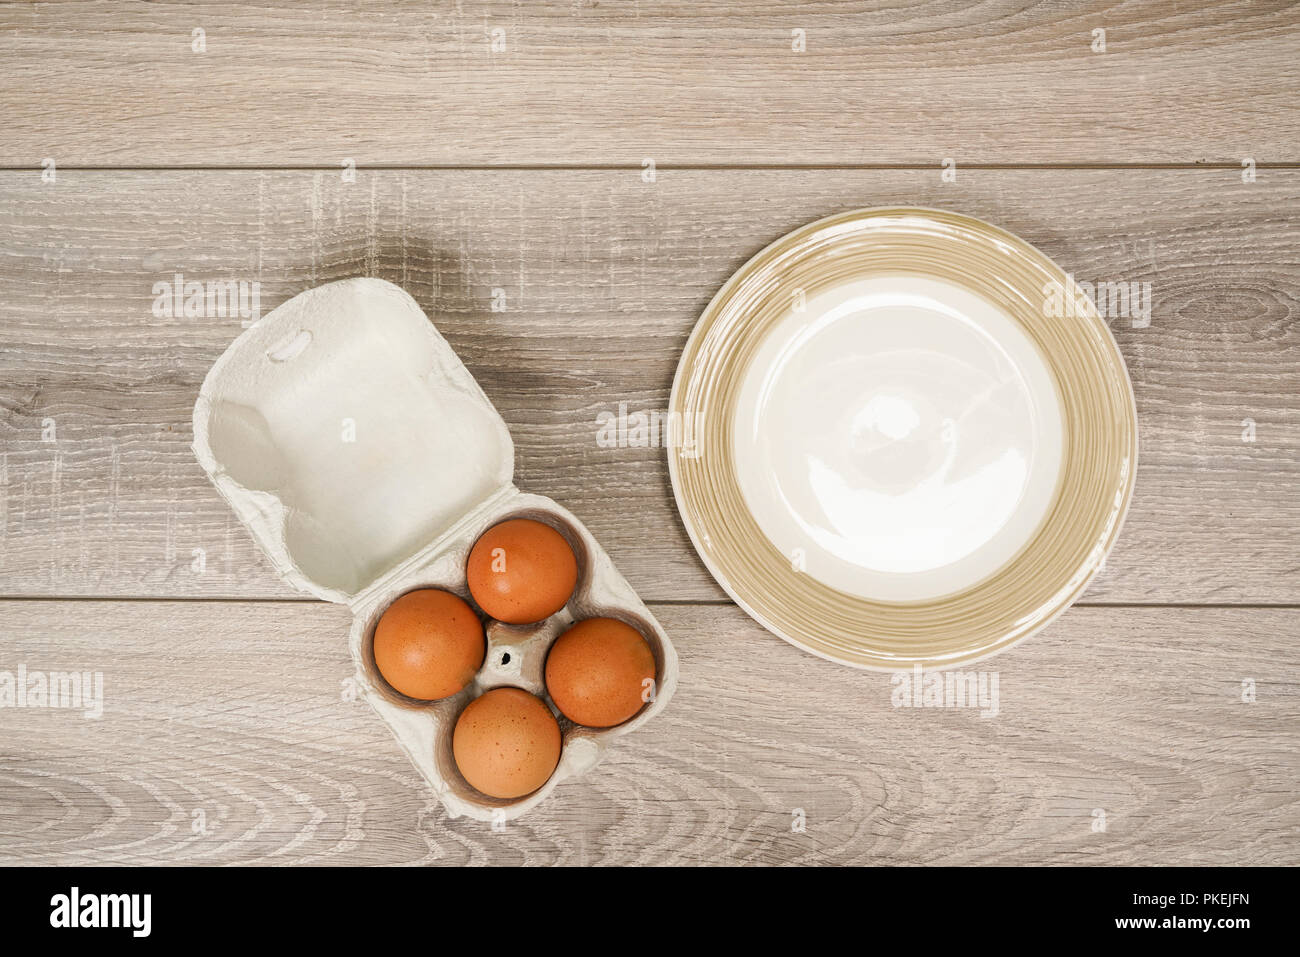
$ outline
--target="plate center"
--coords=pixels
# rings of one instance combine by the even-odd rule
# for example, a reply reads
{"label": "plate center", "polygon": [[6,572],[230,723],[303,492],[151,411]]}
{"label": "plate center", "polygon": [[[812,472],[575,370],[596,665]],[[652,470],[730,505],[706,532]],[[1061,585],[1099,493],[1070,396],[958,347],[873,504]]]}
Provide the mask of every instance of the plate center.
{"label": "plate center", "polygon": [[1029,540],[1051,505],[1059,477],[1062,454],[1062,414],[1053,379],[1041,355],[1014,318],[989,301],[956,284],[927,277],[898,275],[848,281],[824,290],[784,316],[764,339],[742,379],[733,422],[733,443],[738,483],[760,529],[796,568],[848,594],[884,601],[926,600],[964,589],[997,570]]}

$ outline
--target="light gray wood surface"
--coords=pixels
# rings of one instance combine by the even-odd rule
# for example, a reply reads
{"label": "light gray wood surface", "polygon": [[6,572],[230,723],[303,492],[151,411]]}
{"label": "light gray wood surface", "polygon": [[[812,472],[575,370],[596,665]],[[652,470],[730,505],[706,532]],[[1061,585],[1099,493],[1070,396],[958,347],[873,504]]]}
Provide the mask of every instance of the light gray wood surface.
{"label": "light gray wood surface", "polygon": [[[876,163],[937,167],[948,156],[960,163],[1090,163],[1296,161],[1300,7],[1285,1],[1216,3],[1132,2],[817,2],[513,2],[440,4],[427,2],[87,3],[0,4],[0,114],[7,118],[0,159],[5,165],[37,167],[46,156],[63,165],[337,165],[349,156],[362,164],[639,164]],[[195,29],[203,29],[205,53],[193,52]],[[1098,29],[1105,30],[1105,52],[1093,52]]]}
{"label": "light gray wood surface", "polygon": [[[103,671],[103,718],[62,710],[28,711],[6,723],[0,778],[0,863],[39,859],[60,863],[846,863],[1296,863],[1295,784],[1300,728],[1300,672],[1293,648],[1300,610],[1076,608],[1055,626],[984,666],[999,673],[999,714],[983,719],[975,709],[894,708],[890,675],[855,672],[807,655],[766,633],[730,606],[661,605],[654,608],[683,656],[680,690],[663,716],[615,743],[604,762],[584,778],[560,785],[551,801],[497,833],[487,823],[448,819],[367,705],[342,694],[353,667],[345,646],[347,611],[315,602],[0,602],[0,638],[7,653],[34,669]],[[1256,701],[1241,701],[1245,678],[1255,679]],[[803,811],[805,831],[795,832],[796,808]]]}
{"label": "light gray wood surface", "polygon": [[[121,4],[0,2],[0,670],[102,671],[104,717],[40,708],[0,708],[0,863],[1227,863],[1300,864],[1300,330],[1300,7],[1292,3],[749,3],[525,4],[503,3]],[[845,670],[783,644],[731,605],[692,552],[673,504],[662,449],[599,447],[598,415],[664,409],[680,349],[706,302],[745,259],[790,229],[845,207],[921,204],[969,212],[1020,234],[1084,281],[1151,283],[1151,324],[1110,323],[1134,379],[1142,443],[1137,492],[1122,538],[1081,603],[1043,633],[980,667],[999,675],[1000,713],[893,707],[890,676]],[[190,451],[190,412],[205,371],[241,329],[238,318],[154,316],[153,287],[180,271],[187,279],[259,282],[262,313],[307,287],[346,276],[376,275],[406,287],[456,348],[512,429],[519,486],[557,499],[587,524],[665,626],[683,659],[678,693],[662,717],[616,743],[601,766],[504,831],[448,818],[368,707],[347,697],[346,609],[294,598],[205,479]],[[1106,53],[1092,51],[1094,28],[1106,29]]]}
{"label": "light gray wood surface", "polygon": [[[192,406],[204,374],[240,329],[239,318],[158,318],[151,314],[154,284],[174,277],[260,281],[263,311],[317,282],[375,274],[408,288],[456,348],[512,428],[518,485],[561,501],[587,523],[645,599],[716,599],[721,592],[694,556],[675,511],[662,449],[602,448],[597,441],[599,413],[664,409],[680,349],[702,308],[731,272],[762,246],[806,221],[851,206],[913,202],[964,210],[1009,228],[1044,249],[1082,280],[1151,283],[1150,326],[1111,321],[1134,380],[1142,432],[1137,494],[1122,538],[1087,596],[1090,602],[1292,602],[1299,591],[1300,435],[1300,230],[1300,171],[1269,171],[1247,186],[1234,171],[965,171],[950,185],[930,171],[667,171],[647,185],[636,171],[363,171],[352,185],[324,172],[67,172],[51,186],[34,174],[0,173],[5,351],[0,360],[3,595],[292,596],[207,482],[189,449]],[[207,554],[203,575],[191,572],[195,547]],[[1256,422],[1255,443],[1242,442],[1244,420]],[[52,418],[58,442],[41,441]]]}

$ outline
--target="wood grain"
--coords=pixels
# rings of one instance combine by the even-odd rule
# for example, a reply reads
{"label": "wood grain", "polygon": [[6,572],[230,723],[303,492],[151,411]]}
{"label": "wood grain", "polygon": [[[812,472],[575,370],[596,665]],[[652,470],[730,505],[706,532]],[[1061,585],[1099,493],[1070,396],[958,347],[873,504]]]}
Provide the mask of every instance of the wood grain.
{"label": "wood grain", "polygon": [[[614,744],[604,763],[500,834],[477,822],[448,819],[368,706],[340,693],[353,668],[345,647],[347,612],[321,603],[0,602],[0,670],[102,670],[105,708],[98,721],[67,710],[0,709],[0,863],[350,863],[692,864],[793,863],[1300,864],[1300,669],[1293,648],[1300,610],[1075,608],[1050,629],[984,666],[999,673],[999,714],[985,719],[971,709],[894,708],[890,675],[855,672],[804,654],[762,631],[732,606],[656,606],[682,657],[682,686],[662,717]],[[1256,702],[1241,701],[1245,678],[1255,679]],[[796,807],[806,814],[806,833],[791,830]],[[1093,831],[1096,808],[1105,811],[1106,831]]]}
{"label": "wood grain", "polygon": [[[102,719],[64,710],[0,707],[0,864],[918,864],[1300,864],[1300,561],[1300,232],[1300,49],[1300,6],[1282,0],[1019,2],[575,2],[108,3],[0,3],[0,671],[98,670],[105,677]],[[1137,495],[1119,543],[1082,603],[1040,635],[984,665],[999,675],[1000,713],[892,707],[890,676],[849,671],[786,646],[730,605],[694,555],[675,512],[662,449],[600,447],[598,415],[664,409],[681,346],[708,299],[746,258],[791,228],[846,207],[922,204],[970,212],[1022,235],[1084,281],[1151,283],[1151,325],[1111,322],[1135,383],[1142,443]],[[603,764],[504,832],[446,816],[372,710],[347,696],[346,609],[293,597],[204,478],[190,451],[190,412],[203,375],[240,329],[239,318],[153,315],[154,285],[181,272],[189,279],[258,282],[263,313],[306,287],[347,276],[378,275],[410,290],[464,359],[511,427],[519,486],[557,498],[589,526],[671,634],[682,659],[682,683],[665,715],[616,744]]]}
{"label": "wood grain", "polygon": [[[660,164],[909,164],[938,170],[940,163],[1187,163],[1294,162],[1300,159],[1300,7],[1281,0],[1188,4],[1169,2],[873,2],[786,4],[773,2],[549,3],[429,3],[425,0],[372,2],[111,4],[70,2],[0,4],[1,164],[36,169],[46,157],[63,166],[338,165],[347,157],[362,165],[612,164],[638,168],[646,157]],[[1096,29],[1105,29],[1106,52],[1093,52]],[[194,30],[204,30],[205,52],[193,52]],[[805,51],[795,52],[795,31],[802,31]]]}
{"label": "wood grain", "polygon": [[[963,170],[954,185],[924,171],[664,171],[650,184],[636,171],[362,171],[354,184],[324,172],[62,172],[54,185],[22,172],[0,177],[0,595],[291,597],[202,474],[189,449],[191,408],[203,375],[240,329],[239,319],[152,316],[153,284],[174,277],[260,281],[263,311],[311,285],[352,275],[379,275],[409,289],[457,349],[512,428],[519,486],[557,498],[586,522],[645,599],[716,599],[722,594],[692,553],[674,508],[662,450],[598,446],[600,413],[664,409],[680,348],[702,308],[731,272],[763,245],[802,223],[844,208],[897,203],[943,206],[985,217],[1038,245],[1081,279],[1151,283],[1153,313],[1147,329],[1118,318],[1111,323],[1129,365],[1138,399],[1142,452],[1137,494],[1123,535],[1087,602],[1292,603],[1299,596],[1300,334],[1300,236],[1294,228],[1300,171],[1264,171],[1253,185],[1222,170]],[[1244,420],[1256,422],[1256,442],[1242,441]]]}

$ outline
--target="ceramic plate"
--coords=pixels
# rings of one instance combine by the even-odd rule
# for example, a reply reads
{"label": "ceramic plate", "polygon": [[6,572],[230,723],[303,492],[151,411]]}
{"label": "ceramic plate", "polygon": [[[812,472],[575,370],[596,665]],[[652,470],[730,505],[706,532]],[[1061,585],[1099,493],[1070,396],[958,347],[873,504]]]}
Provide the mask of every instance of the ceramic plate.
{"label": "ceramic plate", "polygon": [[1136,414],[1122,354],[1092,303],[1052,261],[1022,240],[977,219],[935,210],[897,208],[853,211],[813,223],[771,244],[738,271],[709,304],[688,342],[672,388],[671,409],[676,438],[668,460],[677,503],[695,547],[718,582],[756,620],[793,644],[836,661],[864,668],[947,667],[998,652],[1053,620],[1084,590],[1118,533],[1133,490],[1137,455]]}

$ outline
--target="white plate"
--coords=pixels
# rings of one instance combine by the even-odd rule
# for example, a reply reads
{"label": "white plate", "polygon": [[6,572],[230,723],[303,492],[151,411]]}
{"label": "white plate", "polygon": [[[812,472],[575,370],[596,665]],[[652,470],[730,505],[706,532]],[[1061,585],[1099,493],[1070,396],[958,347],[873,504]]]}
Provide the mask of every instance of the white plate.
{"label": "white plate", "polygon": [[936,210],[892,208],[846,212],[805,226],[764,248],[731,277],[706,308],[684,348],[669,407],[681,444],[668,455],[674,494],[687,531],[708,570],[745,611],[779,636],[818,655],[861,668],[945,667],[995,654],[1048,624],[1082,593],[1116,540],[1134,490],[1137,459],[1137,416],[1124,360],[1097,310],[1061,268],[1025,241],[977,219]]}

